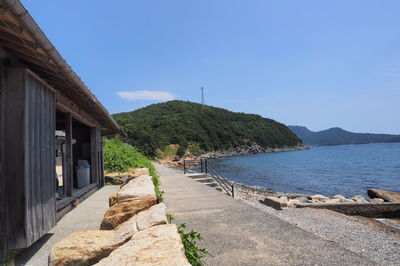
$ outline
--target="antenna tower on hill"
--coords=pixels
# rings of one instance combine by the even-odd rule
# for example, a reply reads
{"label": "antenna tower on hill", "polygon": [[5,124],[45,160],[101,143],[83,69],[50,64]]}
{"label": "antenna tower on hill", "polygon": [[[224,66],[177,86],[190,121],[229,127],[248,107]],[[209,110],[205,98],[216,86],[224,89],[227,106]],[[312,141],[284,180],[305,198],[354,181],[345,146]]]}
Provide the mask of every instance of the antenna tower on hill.
{"label": "antenna tower on hill", "polygon": [[205,104],[204,99],[204,89],[205,88],[201,87],[201,102],[203,106]]}

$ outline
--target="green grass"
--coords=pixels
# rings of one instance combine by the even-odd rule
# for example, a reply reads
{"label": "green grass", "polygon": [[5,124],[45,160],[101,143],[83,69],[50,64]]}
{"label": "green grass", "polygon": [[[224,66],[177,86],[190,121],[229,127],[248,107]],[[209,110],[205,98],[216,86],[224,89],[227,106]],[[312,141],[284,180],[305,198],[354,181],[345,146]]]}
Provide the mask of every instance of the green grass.
{"label": "green grass", "polygon": [[106,171],[111,172],[127,172],[131,168],[145,167],[149,169],[149,172],[152,177],[152,180],[155,187],[155,192],[159,202],[163,202],[163,191],[160,190],[160,185],[159,176],[154,166],[149,158],[145,156],[134,148],[124,143],[118,138],[109,139],[105,138],[103,142],[104,144],[104,167]]}

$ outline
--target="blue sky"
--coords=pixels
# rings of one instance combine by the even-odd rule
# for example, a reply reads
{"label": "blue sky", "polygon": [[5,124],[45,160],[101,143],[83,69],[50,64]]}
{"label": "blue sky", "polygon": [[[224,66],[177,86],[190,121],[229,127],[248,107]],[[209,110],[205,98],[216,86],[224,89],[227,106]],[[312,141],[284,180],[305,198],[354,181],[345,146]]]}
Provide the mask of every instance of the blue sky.
{"label": "blue sky", "polygon": [[74,0],[23,0],[24,5],[62,55],[111,113],[130,111],[150,104],[172,99],[200,101],[200,86],[205,87],[205,100],[207,104],[247,113],[256,113],[276,120],[285,124],[304,125],[313,130],[319,130],[337,126],[356,132],[400,133],[400,1],[338,0],[333,1],[201,0],[159,1],[153,0],[134,1]]}

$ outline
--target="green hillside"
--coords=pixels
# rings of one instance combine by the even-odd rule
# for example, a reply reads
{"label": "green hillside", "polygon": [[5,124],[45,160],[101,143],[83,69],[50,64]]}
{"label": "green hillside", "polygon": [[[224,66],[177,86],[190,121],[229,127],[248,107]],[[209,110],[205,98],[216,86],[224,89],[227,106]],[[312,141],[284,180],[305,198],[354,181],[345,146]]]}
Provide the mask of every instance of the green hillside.
{"label": "green hillside", "polygon": [[188,148],[206,151],[216,151],[227,150],[241,146],[249,146],[255,143],[264,148],[275,148],[291,146],[298,146],[299,140],[295,134],[284,125],[273,120],[262,117],[258,115],[232,112],[224,109],[212,107],[190,102],[178,101],[170,101],[165,103],[155,104],[130,112],[115,114],[112,116],[121,126],[127,134],[125,141],[134,146],[140,149],[147,155],[155,157],[157,149],[164,150],[167,145],[174,144],[179,144],[180,148],[180,153],[182,153]]}

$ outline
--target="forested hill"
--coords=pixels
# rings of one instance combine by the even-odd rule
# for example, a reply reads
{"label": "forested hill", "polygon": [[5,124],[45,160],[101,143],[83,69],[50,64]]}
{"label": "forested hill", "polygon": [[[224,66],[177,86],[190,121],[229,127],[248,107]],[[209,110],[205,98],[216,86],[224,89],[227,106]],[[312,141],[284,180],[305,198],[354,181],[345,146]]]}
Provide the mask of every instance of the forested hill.
{"label": "forested hill", "polygon": [[182,150],[191,147],[195,147],[204,151],[218,151],[231,149],[236,147],[257,144],[263,148],[270,148],[291,147],[299,145],[299,140],[295,134],[286,126],[273,120],[261,117],[260,115],[239,113],[229,111],[224,109],[207,106],[195,103],[176,100],[158,104],[154,104],[131,112],[114,114],[113,117],[119,124],[127,134],[125,141],[132,145],[141,149],[146,155],[155,156],[157,148],[163,150],[167,145],[174,144],[179,144]]}
{"label": "forested hill", "polygon": [[400,142],[400,135],[379,134],[363,133],[355,133],[347,131],[337,127],[321,131],[315,132],[311,131],[305,127],[301,126],[289,126],[290,129],[302,140],[304,145],[338,145],[357,144],[380,143],[396,142]]}

